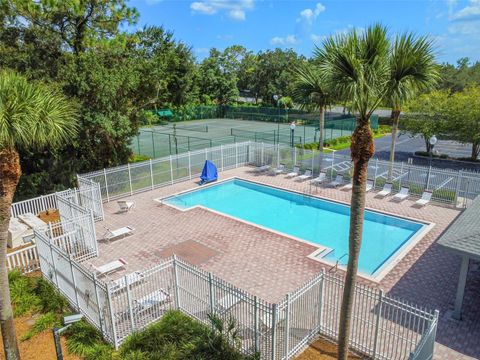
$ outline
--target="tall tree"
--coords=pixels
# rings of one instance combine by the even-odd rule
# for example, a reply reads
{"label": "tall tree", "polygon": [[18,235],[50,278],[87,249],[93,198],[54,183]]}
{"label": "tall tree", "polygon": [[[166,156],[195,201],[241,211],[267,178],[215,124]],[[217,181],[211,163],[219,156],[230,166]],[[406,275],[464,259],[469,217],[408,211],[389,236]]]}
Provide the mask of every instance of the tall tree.
{"label": "tall tree", "polygon": [[351,155],[354,167],[352,181],[353,186],[351,199],[348,262],[340,316],[339,347],[338,360],[347,360],[355,285],[359,255],[361,246],[365,203],[365,193],[369,160],[373,155],[375,150],[370,122],[371,115],[385,97],[389,78],[389,66],[388,62],[389,44],[386,29],[380,25],[375,25],[367,28],[364,32],[360,33],[354,30],[347,34],[343,34],[328,38],[323,44],[323,48],[316,48],[316,56],[321,59],[320,69],[324,71],[335,91],[352,104],[353,109],[357,114],[357,125],[352,135],[351,148]]}
{"label": "tall tree", "polygon": [[480,86],[468,86],[462,91],[451,94],[449,98],[445,109],[447,133],[454,139],[462,143],[471,144],[471,154],[470,159],[474,161],[478,159],[480,148]]}
{"label": "tall tree", "polygon": [[135,23],[138,18],[138,13],[135,8],[128,7],[125,0],[53,0],[47,1],[25,0],[10,0],[12,12],[16,14],[29,24],[35,25],[48,30],[59,35],[68,47],[77,55],[85,51],[89,45],[103,39],[111,37],[119,33],[119,25],[123,23],[131,24]]}
{"label": "tall tree", "polygon": [[74,136],[76,131],[76,123],[75,108],[61,95],[40,84],[29,83],[25,78],[13,72],[3,70],[0,74],[0,325],[4,347],[5,356],[7,360],[16,360],[20,358],[15,332],[10,296],[6,259],[7,237],[10,218],[10,210],[13,198],[21,173],[19,148],[39,148],[52,147],[71,140]]}
{"label": "tall tree", "polygon": [[402,109],[408,101],[422,92],[430,89],[436,84],[439,77],[438,68],[435,62],[432,41],[425,37],[417,37],[409,32],[396,37],[392,46],[390,57],[390,72],[389,91],[387,97],[392,109],[391,113],[392,125],[390,156],[390,163],[388,175],[389,179],[391,179],[394,167],[395,151],[399,122]]}
{"label": "tall tree", "polygon": [[311,64],[303,64],[293,71],[294,72],[296,79],[294,83],[292,92],[294,101],[299,104],[301,108],[309,110],[319,110],[319,142],[318,149],[323,152],[324,138],[324,132],[325,114],[326,108],[329,104],[331,100],[330,86],[325,77],[325,73],[321,72]]}
{"label": "tall tree", "polygon": [[223,52],[213,48],[207,58],[203,60],[199,67],[199,82],[200,94],[204,97],[204,101],[213,100],[220,104],[226,104],[235,101],[239,94],[237,87],[237,74],[235,70],[235,65],[232,61],[231,52],[227,49]]}
{"label": "tall tree", "polygon": [[443,90],[437,90],[426,94],[423,94],[409,101],[406,105],[404,118],[402,121],[402,131],[414,135],[419,135],[424,139],[426,152],[430,154],[431,148],[429,140],[431,136],[445,134],[447,133],[447,121],[448,117],[450,92]]}

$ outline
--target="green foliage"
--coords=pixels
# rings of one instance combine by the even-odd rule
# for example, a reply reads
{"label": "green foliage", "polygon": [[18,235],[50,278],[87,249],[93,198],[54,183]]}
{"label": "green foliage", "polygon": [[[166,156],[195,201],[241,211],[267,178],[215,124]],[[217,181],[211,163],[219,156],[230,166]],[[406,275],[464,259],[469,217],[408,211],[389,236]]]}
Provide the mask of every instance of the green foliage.
{"label": "green foliage", "polygon": [[73,324],[66,330],[65,335],[67,339],[67,347],[69,352],[80,356],[87,360],[108,360],[112,359],[114,351],[111,345],[104,342],[99,332],[93,326],[82,320],[82,321]]}
{"label": "green foliage", "polygon": [[150,157],[142,155],[139,155],[135,154],[137,155],[132,155],[129,160],[129,163],[132,163],[145,161],[150,159]]}
{"label": "green foliage", "polygon": [[35,279],[22,275],[20,271],[15,269],[9,272],[9,283],[11,299],[11,302],[13,309],[14,316],[19,316],[39,309],[40,305],[40,300],[35,292],[35,287],[36,283]]}
{"label": "green foliage", "polygon": [[178,311],[168,311],[160,321],[139,332],[128,337],[122,346],[120,352],[122,359],[146,359],[185,360],[193,359],[204,360],[211,359],[234,360],[246,360],[255,358],[242,356],[231,344],[237,342],[236,324],[231,320],[224,324],[218,317],[210,317],[213,329],[198,322]]}
{"label": "green foliage", "polygon": [[60,325],[58,314],[52,312],[48,312],[40,316],[35,322],[33,326],[27,333],[22,336],[21,341],[25,341],[30,339],[34,336],[48,329],[52,329],[56,325]]}
{"label": "green foliage", "polygon": [[37,148],[54,147],[69,141],[75,136],[77,128],[75,107],[61,94],[42,84],[30,82],[24,77],[12,71],[5,70],[0,72],[0,116],[0,148]]}
{"label": "green foliage", "polygon": [[461,91],[470,86],[476,86],[480,85],[480,61],[475,62],[474,64],[470,64],[470,60],[467,58],[462,58],[458,60],[456,65],[445,63],[439,66],[439,71],[441,75],[441,79],[438,85],[438,89],[450,90],[453,92]]}
{"label": "green foliage", "polygon": [[51,313],[60,314],[65,313],[68,309],[68,301],[47,281],[43,278],[39,278],[34,289],[36,294],[40,301],[39,302],[40,310],[45,313]]}
{"label": "green foliage", "polygon": [[9,272],[9,283],[11,294],[11,299],[14,310],[14,315],[17,316],[30,312],[37,312],[57,314],[62,314],[68,311],[68,302],[52,285],[42,278],[30,277],[22,274],[16,269]]}

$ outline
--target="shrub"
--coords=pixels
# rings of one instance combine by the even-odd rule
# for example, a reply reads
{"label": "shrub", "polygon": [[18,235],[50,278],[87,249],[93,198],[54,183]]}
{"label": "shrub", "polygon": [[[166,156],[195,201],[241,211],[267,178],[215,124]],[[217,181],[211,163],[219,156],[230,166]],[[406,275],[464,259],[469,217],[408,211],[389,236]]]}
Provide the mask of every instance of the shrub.
{"label": "shrub", "polygon": [[50,312],[58,314],[62,314],[67,311],[69,306],[68,302],[49,282],[42,278],[37,281],[35,292],[39,299],[39,303],[42,312],[46,313]]}
{"label": "shrub", "polygon": [[99,332],[93,326],[82,320],[82,321],[73,324],[66,330],[65,335],[67,339],[67,349],[72,353],[85,358],[85,360],[107,360],[112,359],[113,353],[114,352],[112,347],[104,342]]}
{"label": "shrub", "polygon": [[29,312],[38,310],[40,303],[40,299],[36,295],[34,291],[35,285],[35,279],[22,275],[18,269],[10,271],[8,277],[11,297],[11,301],[13,308],[14,316],[19,316]]}
{"label": "shrub", "polygon": [[55,325],[59,323],[59,316],[51,312],[47,312],[49,313],[44,314],[38,318],[35,322],[33,326],[27,333],[22,336],[21,341],[28,340],[37,334],[49,329],[53,328]]}
{"label": "shrub", "polygon": [[255,357],[247,357],[239,353],[233,344],[237,341],[236,323],[229,321],[225,324],[217,317],[210,317],[214,329],[188,317],[179,311],[168,311],[160,321],[139,332],[128,337],[122,346],[121,351],[122,359],[134,360],[139,359],[151,360],[156,359],[174,360],[205,359],[240,360],[255,359]]}

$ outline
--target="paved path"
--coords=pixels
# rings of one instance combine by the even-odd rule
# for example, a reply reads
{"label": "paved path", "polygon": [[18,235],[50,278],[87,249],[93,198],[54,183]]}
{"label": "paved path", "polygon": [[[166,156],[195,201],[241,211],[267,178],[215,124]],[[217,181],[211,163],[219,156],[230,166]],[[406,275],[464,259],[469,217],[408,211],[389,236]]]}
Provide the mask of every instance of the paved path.
{"label": "paved path", "polygon": [[[401,135],[397,140],[395,160],[407,162],[413,155],[415,151],[425,151],[425,143],[423,139],[419,137],[412,138],[407,135]],[[435,148],[441,153],[445,153],[457,157],[468,157],[471,151],[470,146],[466,146],[453,141],[440,140]],[[432,159],[432,166],[457,170],[461,170],[466,169],[471,170],[480,171],[480,163],[477,164],[473,163],[447,160],[437,159]],[[388,135],[384,137],[376,139],[375,144],[376,148],[375,157],[381,160],[389,160],[390,152],[391,136]],[[413,157],[413,164],[420,165],[428,166],[430,161],[428,158]],[[350,149],[337,151],[338,154],[349,155]]]}

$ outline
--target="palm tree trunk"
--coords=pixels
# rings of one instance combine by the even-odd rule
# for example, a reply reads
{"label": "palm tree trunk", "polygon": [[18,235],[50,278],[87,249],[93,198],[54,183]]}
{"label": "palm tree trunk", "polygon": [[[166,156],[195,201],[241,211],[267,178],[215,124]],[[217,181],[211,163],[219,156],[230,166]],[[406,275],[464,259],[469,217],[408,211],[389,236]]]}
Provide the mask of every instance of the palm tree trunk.
{"label": "palm tree trunk", "polygon": [[0,326],[4,348],[4,351],[6,360],[18,360],[20,357],[16,335],[13,316],[8,279],[8,274],[6,260],[7,238],[10,216],[10,211],[13,198],[21,173],[19,154],[13,149],[2,149],[0,152],[0,253]]}
{"label": "palm tree trunk", "polygon": [[397,137],[398,127],[400,116],[401,111],[398,109],[392,109],[391,117],[392,121],[391,145],[390,152],[390,162],[388,174],[388,179],[392,181],[392,176],[394,167],[395,151]]}
{"label": "palm tree trunk", "polygon": [[322,153],[323,151],[324,141],[324,137],[325,117],[325,106],[321,105],[320,107],[319,126],[319,140],[318,151],[319,149]]}
{"label": "palm tree trunk", "polygon": [[360,249],[361,245],[365,204],[366,184],[368,173],[368,162],[375,152],[373,138],[368,119],[359,119],[358,124],[352,136],[351,153],[354,169],[352,181],[353,185],[351,202],[350,217],[349,248],[349,256],[341,309],[339,335],[338,360],[347,360],[354,294]]}

